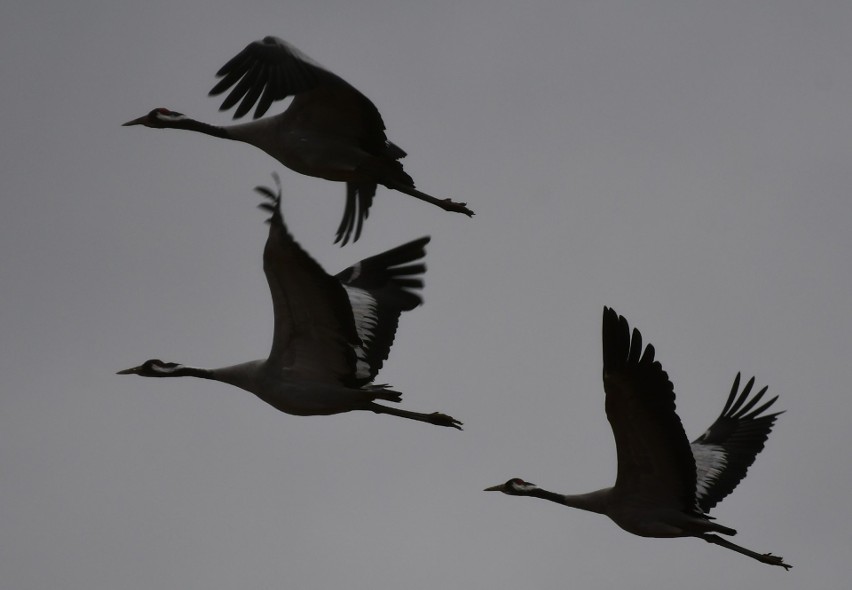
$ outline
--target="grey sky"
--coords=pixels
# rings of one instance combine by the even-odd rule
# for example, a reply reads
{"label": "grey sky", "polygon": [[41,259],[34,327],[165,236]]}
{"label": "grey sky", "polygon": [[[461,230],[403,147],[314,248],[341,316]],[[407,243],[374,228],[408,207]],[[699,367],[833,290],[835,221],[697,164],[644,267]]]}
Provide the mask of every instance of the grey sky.
{"label": "grey sky", "polygon": [[[83,2],[15,2],[0,8],[2,167],[0,185],[0,570],[4,587],[25,590],[292,588],[845,588],[850,552],[852,267],[852,113],[852,5],[847,2],[323,2]],[[239,389],[196,380],[150,380],[113,374],[153,357],[207,367],[265,357],[271,336],[271,305],[260,262],[266,230],[253,186],[268,183],[274,169],[283,176],[285,218],[296,238],[329,271],[428,233],[425,306],[403,316],[394,351],[378,379],[402,390],[406,409],[446,412],[466,422],[464,433],[367,413],[311,418],[287,417]],[[562,492],[585,492],[612,484],[616,454],[602,404],[600,329],[602,305],[611,305],[644,334],[673,380],[686,433],[694,438],[716,417],[738,370],[779,395],[784,414],[747,478],[712,514],[739,531],[738,544],[783,555],[795,567],[789,574],[697,540],[657,540],[632,537],[601,516],[480,491],[515,475]],[[478,214],[471,220],[381,188],[361,241],[342,250],[331,243],[343,206],[343,186],[294,174],[253,148],[184,132],[119,126],[161,105],[213,123],[229,121],[207,95],[217,69],[247,43],[270,33],[286,39],[370,96],[384,116],[390,138],[410,153],[405,165],[422,191],[467,202]]]}

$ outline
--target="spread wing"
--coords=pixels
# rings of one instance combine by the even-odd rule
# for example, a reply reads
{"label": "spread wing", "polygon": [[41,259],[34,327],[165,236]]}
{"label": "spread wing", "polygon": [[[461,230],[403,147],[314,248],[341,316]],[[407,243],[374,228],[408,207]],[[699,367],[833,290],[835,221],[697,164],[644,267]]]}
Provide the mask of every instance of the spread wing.
{"label": "spread wing", "polygon": [[740,374],[737,374],[730,393],[722,412],[709,428],[698,438],[691,445],[697,468],[697,500],[702,510],[707,512],[734,490],[746,474],[758,454],[764,447],[765,442],[780,412],[764,414],[777,400],[777,396],[754,409],[769,388],[765,387],[749,399],[755,381],[752,377],[739,394]]}
{"label": "spread wing", "polygon": [[636,496],[659,505],[688,511],[695,510],[695,492],[696,470],[691,450],[680,420],[676,413],[673,386],[660,363],[654,360],[655,349],[649,344],[643,351],[642,336],[635,328],[631,334],[627,320],[608,307],[603,310],[603,378],[606,395],[606,413],[614,434],[618,463],[615,493]]}
{"label": "spread wing", "polygon": [[419,291],[423,288],[422,276],[426,270],[426,265],[419,261],[425,256],[425,246],[431,239],[427,236],[402,245],[364,260],[342,271],[336,277],[344,286],[349,297],[358,335],[361,343],[355,350],[358,359],[356,377],[359,383],[367,383],[373,380],[387,358],[394,340],[401,312],[412,310],[423,302]]}
{"label": "spread wing", "polygon": [[[293,101],[285,115],[292,119],[290,125],[306,128],[321,134],[357,138],[361,147],[372,153],[381,153],[388,149],[384,123],[378,110],[368,98],[340,77],[324,68],[281,39],[269,36],[248,45],[217,72],[217,77],[223,78],[209,91],[212,97],[231,89],[219,110],[228,110],[239,102],[234,115],[235,119],[244,116],[256,104],[254,119],[263,116],[273,102],[293,96]],[[394,145],[394,157],[399,158],[405,153]]]}
{"label": "spread wing", "polygon": [[[314,148],[325,145],[331,159],[338,157],[341,149],[361,151],[380,158],[394,172],[397,182],[413,186],[413,182],[395,161],[404,157],[407,153],[387,139],[384,122],[376,106],[364,95],[340,77],[324,68],[281,39],[268,36],[259,41],[252,42],[222,67],[216,75],[222,79],[209,91],[213,97],[231,89],[219,110],[227,110],[238,104],[234,114],[235,119],[244,116],[256,105],[254,119],[263,116],[272,103],[292,96],[293,100],[285,112],[275,117],[289,135],[313,142]],[[334,241],[342,244],[358,240],[376,191],[377,183],[369,179],[347,183],[346,208]]]}
{"label": "spread wing", "polygon": [[256,189],[271,202],[260,205],[271,212],[270,229],[263,256],[264,268],[273,301],[274,319],[274,336],[268,362],[286,371],[291,378],[348,384],[354,379],[356,363],[355,348],[360,344],[346,291],[337,279],[328,275],[293,239],[285,226],[280,209],[280,185],[277,195],[264,186]]}

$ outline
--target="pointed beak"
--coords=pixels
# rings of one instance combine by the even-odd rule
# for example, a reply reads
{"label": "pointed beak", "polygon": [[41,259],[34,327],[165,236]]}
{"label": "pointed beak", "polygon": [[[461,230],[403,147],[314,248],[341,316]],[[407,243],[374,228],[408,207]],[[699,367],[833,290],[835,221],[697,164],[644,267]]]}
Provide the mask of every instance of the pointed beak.
{"label": "pointed beak", "polygon": [[122,126],[127,126],[140,125],[144,123],[147,118],[147,115],[135,119],[122,124]]}
{"label": "pointed beak", "polygon": [[121,375],[132,374],[139,374],[142,368],[142,366],[138,366],[136,367],[135,367],[119,371],[115,374]]}
{"label": "pointed beak", "polygon": [[501,485],[497,485],[490,487],[486,488],[482,491],[503,491],[504,487],[504,484],[499,484]]}

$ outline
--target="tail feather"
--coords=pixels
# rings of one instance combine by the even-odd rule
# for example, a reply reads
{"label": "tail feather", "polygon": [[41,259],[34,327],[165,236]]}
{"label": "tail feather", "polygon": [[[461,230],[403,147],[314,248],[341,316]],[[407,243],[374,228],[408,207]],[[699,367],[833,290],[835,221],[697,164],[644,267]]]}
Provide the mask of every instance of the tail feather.
{"label": "tail feather", "polygon": [[397,403],[401,402],[402,397],[402,393],[398,391],[390,389],[390,385],[384,384],[377,385],[372,385],[366,386],[361,389],[369,392],[373,396],[373,400],[378,400],[376,399]]}
{"label": "tail feather", "polygon": [[346,197],[344,214],[336,232],[335,243],[340,243],[341,247],[346,245],[350,240],[354,243],[359,239],[363,228],[363,224],[369,215],[369,211],[378,186],[374,183],[355,183],[349,182],[346,186]]}

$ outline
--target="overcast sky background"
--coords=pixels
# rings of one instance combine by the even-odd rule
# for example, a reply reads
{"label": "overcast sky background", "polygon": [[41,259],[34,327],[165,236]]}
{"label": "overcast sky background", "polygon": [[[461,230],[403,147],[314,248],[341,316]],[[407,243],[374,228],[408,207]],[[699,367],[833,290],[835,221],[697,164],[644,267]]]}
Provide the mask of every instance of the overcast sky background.
{"label": "overcast sky background", "polygon": [[[28,590],[300,588],[392,589],[477,588],[847,588],[852,550],[852,429],[852,262],[852,6],[849,2],[505,1],[173,2],[40,1],[6,3],[0,10],[0,122],[5,136],[0,147],[0,573],[5,589]],[[307,418],[284,415],[240,389],[192,379],[156,380],[114,374],[152,357],[200,366],[220,366],[267,356],[272,329],[270,299],[260,263],[266,230],[253,187],[282,173],[285,218],[297,240],[330,272],[413,238],[430,234],[424,306],[403,317],[393,353],[378,378],[404,392],[403,408],[448,413],[466,422],[464,433],[372,413]],[[602,306],[612,305],[653,344],[678,393],[678,411],[692,439],[716,418],[738,370],[769,386],[784,414],[747,478],[712,514],[740,532],[734,541],[758,551],[779,553],[796,567],[788,573],[698,540],[641,539],[619,529],[606,518],[539,501],[481,492],[516,475],[555,491],[579,494],[613,484],[616,453],[602,403],[600,322]],[[120,126],[158,106],[219,124],[230,120],[207,95],[217,69],[249,42],[270,33],[286,39],[364,92],[382,112],[390,138],[410,153],[405,166],[423,191],[467,202],[478,214],[471,220],[381,188],[361,241],[342,249],[331,243],[343,208],[343,185],[296,175],[254,148],[185,132]]]}

